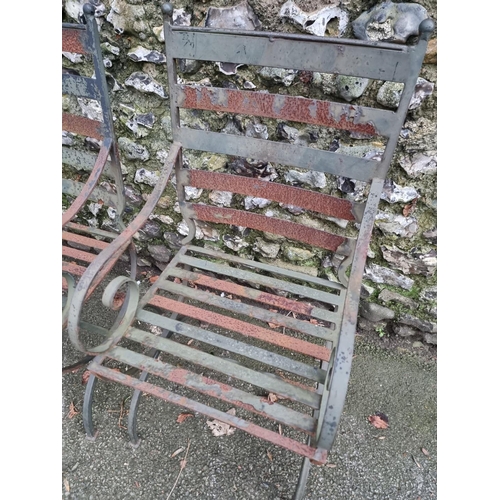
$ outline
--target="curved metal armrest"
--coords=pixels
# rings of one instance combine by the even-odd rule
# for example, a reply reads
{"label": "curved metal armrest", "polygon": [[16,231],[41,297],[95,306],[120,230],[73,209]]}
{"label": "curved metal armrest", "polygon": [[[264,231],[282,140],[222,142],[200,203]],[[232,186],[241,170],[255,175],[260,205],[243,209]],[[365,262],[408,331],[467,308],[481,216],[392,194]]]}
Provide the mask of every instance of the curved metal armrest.
{"label": "curved metal armrest", "polygon": [[112,138],[105,138],[101,147],[95,164],[86,183],[83,187],[80,193],[62,217],[62,228],[78,213],[96,187],[107,161],[111,148],[112,142]]}
{"label": "curved metal armrest", "polygon": [[116,255],[121,255],[132,240],[133,235],[143,226],[154,209],[165,188],[173,168],[177,160],[181,147],[180,143],[174,142],[171,147],[160,176],[150,196],[140,212],[121,234],[94,259],[80,279],[75,289],[72,301],[69,307],[68,326],[69,337],[75,347],[85,353],[95,355],[103,352],[117,343],[134,318],[130,311],[131,307],[137,308],[138,298],[135,281],[123,277],[117,278],[108,285],[103,297],[104,305],[111,307],[112,298],[120,286],[126,284],[129,288],[130,302],[124,306],[126,310],[116,330],[110,334],[104,342],[96,347],[88,348],[80,341],[79,334],[80,317],[85,299],[92,284],[96,279],[100,282],[110,270],[116,261]]}

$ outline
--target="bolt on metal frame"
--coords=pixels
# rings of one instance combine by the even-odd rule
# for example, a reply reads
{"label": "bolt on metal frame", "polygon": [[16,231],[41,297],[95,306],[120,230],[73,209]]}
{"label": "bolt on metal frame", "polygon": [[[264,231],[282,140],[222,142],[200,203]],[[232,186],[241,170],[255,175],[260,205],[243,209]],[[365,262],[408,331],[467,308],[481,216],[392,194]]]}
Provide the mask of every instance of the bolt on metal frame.
{"label": "bolt on metal frame", "polygon": [[[362,277],[380,196],[434,25],[430,19],[422,21],[418,42],[413,46],[265,32],[243,32],[172,25],[173,6],[165,3],[163,10],[173,142],[157,183],[141,212],[91,264],[76,286],[70,309],[68,327],[72,343],[85,353],[96,356],[88,368],[92,375],[87,386],[83,414],[87,436],[93,438],[92,405],[95,376],[134,388],[129,415],[129,433],[133,444],[138,444],[137,409],[143,392],[225,423],[305,457],[294,498],[304,495],[310,463],[325,464],[339,425],[349,381]],[[127,289],[129,298],[120,320],[110,329],[93,326],[95,332],[104,336],[102,343],[90,348],[81,337],[83,300],[116,251],[125,247],[153,211],[174,170],[180,211],[190,231],[181,247],[155,283],[141,296],[136,281],[120,275],[107,286],[102,302],[110,308],[117,291]],[[177,83],[176,62],[182,59],[234,63],[356,76],[405,83],[397,111],[277,94]],[[195,129],[181,124],[181,108],[279,119],[385,137],[385,150],[380,160],[362,158],[293,144]],[[194,243],[197,225],[205,222],[248,228],[290,239],[331,252],[341,259],[337,282],[315,276]],[[280,164],[359,180],[370,184],[367,203],[358,203],[304,188],[239,175],[183,167],[183,150],[195,150]],[[189,201],[184,193],[187,186],[264,198],[348,221],[357,229],[357,236],[348,236],[263,214]],[[236,407],[237,416],[226,413],[227,406]],[[161,329],[161,336],[151,333],[153,327]],[[106,366],[108,362],[119,367],[119,371]],[[278,433],[276,423],[286,430]]]}

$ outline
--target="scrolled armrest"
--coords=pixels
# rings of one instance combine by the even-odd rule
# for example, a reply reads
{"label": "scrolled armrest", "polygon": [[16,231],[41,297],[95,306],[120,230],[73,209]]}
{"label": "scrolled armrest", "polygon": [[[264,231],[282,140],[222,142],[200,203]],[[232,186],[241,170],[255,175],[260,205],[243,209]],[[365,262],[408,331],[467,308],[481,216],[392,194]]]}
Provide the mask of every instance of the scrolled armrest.
{"label": "scrolled armrest", "polygon": [[96,354],[101,353],[116,343],[131,324],[137,306],[136,302],[132,313],[136,291],[134,287],[136,283],[128,278],[121,277],[121,281],[116,278],[107,287],[103,297],[103,304],[110,307],[109,296],[113,297],[117,290],[113,288],[118,284],[122,285],[127,284],[130,297],[129,304],[125,304],[126,310],[118,328],[114,330],[103,343],[95,348],[87,348],[80,340],[80,318],[85,300],[92,285],[96,280],[100,282],[109,272],[118,258],[125,250],[132,240],[133,235],[143,226],[154,209],[164,190],[173,168],[177,160],[181,147],[180,143],[174,142],[171,147],[167,158],[158,180],[149,198],[139,213],[129,225],[94,259],[81,277],[74,291],[73,298],[69,306],[68,329],[70,340],[76,348],[88,354]]}

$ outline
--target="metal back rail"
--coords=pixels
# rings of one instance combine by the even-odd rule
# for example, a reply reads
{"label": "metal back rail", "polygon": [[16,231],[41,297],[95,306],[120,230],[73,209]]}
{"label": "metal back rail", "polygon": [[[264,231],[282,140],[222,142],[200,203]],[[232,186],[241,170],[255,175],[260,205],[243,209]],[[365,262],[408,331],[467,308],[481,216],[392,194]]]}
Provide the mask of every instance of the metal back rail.
{"label": "metal back rail", "polygon": [[[108,248],[78,286],[69,328],[73,343],[87,353],[98,355],[88,369],[94,375],[135,389],[129,414],[129,432],[133,443],[139,443],[136,427],[137,409],[142,391],[228,424],[305,457],[296,496],[303,494],[310,462],[325,464],[336,434],[348,386],[363,271],[380,196],[433,28],[431,20],[422,22],[418,44],[411,46],[263,32],[242,32],[172,26],[173,6],[163,5],[173,144],[157,185],[132,232],[136,230],[154,208],[174,168],[180,209],[189,231],[181,249],[156,281],[141,298],[135,282],[120,276],[110,284],[102,301],[109,303],[119,288],[126,287],[134,296],[126,319],[112,331],[101,330],[106,339],[96,347],[85,346],[79,337],[80,301],[95,275],[113,252]],[[347,75],[405,83],[397,111],[286,95],[179,83],[175,65],[182,59],[232,63]],[[183,109],[288,121],[384,138],[385,148],[380,159],[362,158],[290,143],[191,128],[182,121]],[[211,247],[194,245],[197,232],[208,224],[237,235],[240,226],[279,238],[295,241],[304,248],[317,247],[340,260],[337,282],[278,265],[271,259],[257,259]],[[363,181],[370,185],[366,203],[358,203],[319,191],[230,172],[185,168],[182,154],[188,149],[242,158],[250,165],[271,163]],[[210,196],[194,203],[186,194],[187,187],[233,193],[236,200],[254,196],[274,202],[272,214],[240,209],[235,202],[229,207],[210,203]],[[349,226],[347,231],[334,231],[299,217],[285,216],[277,207],[290,205],[314,213],[318,218],[344,220]],[[84,419],[88,436],[94,436],[90,407],[93,388],[89,388]],[[130,235],[121,234],[114,244],[123,244]],[[122,370],[118,371],[105,366],[107,359]],[[226,413],[230,407],[236,408],[236,416]],[[160,327],[162,335],[153,334]]]}

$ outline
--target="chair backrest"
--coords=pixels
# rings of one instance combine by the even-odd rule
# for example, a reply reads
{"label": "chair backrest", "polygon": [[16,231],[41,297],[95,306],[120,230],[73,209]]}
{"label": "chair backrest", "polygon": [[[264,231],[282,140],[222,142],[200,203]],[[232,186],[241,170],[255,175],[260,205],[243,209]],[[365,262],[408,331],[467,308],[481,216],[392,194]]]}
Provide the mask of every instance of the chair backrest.
{"label": "chair backrest", "polygon": [[[359,286],[379,199],[419,73],[428,41],[434,26],[431,20],[422,21],[418,43],[411,46],[268,32],[223,30],[172,25],[172,5],[166,4],[163,8],[173,139],[182,144],[183,149],[198,150],[287,166],[363,181],[370,185],[366,204],[312,190],[246,176],[183,167],[180,159],[175,172],[181,211],[190,230],[185,243],[195,236],[195,220],[229,224],[277,234],[334,252],[345,259],[339,271],[340,282],[347,284],[346,268],[352,264],[350,276],[357,272]],[[185,59],[298,70],[404,83],[397,111],[354,105],[344,101],[337,102],[257,91],[178,83],[176,63]],[[377,158],[368,158],[286,142],[225,133],[221,131],[196,129],[181,122],[181,109],[188,109],[250,116],[341,130],[364,137],[381,138],[384,150]],[[319,229],[267,214],[188,201],[184,193],[187,186],[209,190],[227,191],[243,195],[262,198],[287,205],[291,205],[322,214],[324,220],[332,217],[353,223],[349,229],[336,231]]]}
{"label": "chair backrest", "polygon": [[[97,186],[90,195],[88,199],[95,202],[99,201],[117,210],[119,216],[125,207],[123,184],[118,148],[113,125],[113,119],[101,50],[98,27],[94,16],[95,8],[87,3],[83,8],[84,24],[74,23],[62,23],[62,52],[78,55],[91,59],[93,75],[83,76],[77,71],[63,67],[62,74],[62,94],[97,102],[97,119],[91,119],[78,111],[62,113],[62,130],[71,134],[69,142],[76,142],[78,145],[62,145],[62,165],[73,167],[80,171],[91,171],[96,163],[99,155],[90,148],[84,148],[78,141],[83,142],[85,138],[93,138],[101,143],[100,156],[99,161],[107,161],[104,172],[114,183],[112,190]],[[62,192],[75,199],[80,193],[84,184],[75,180],[73,175],[69,175],[65,179],[63,170]]]}

